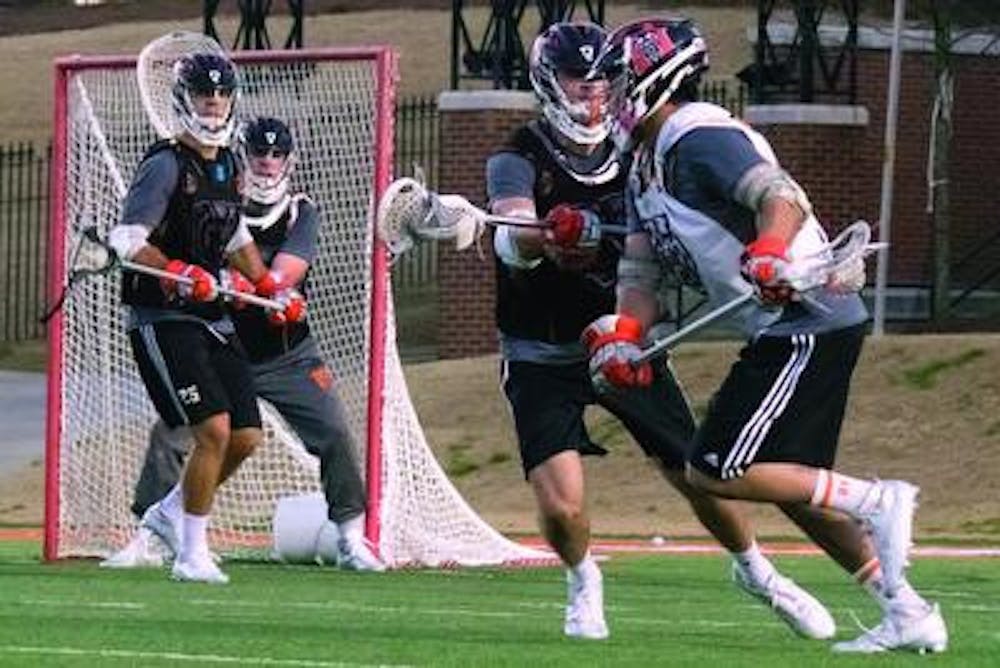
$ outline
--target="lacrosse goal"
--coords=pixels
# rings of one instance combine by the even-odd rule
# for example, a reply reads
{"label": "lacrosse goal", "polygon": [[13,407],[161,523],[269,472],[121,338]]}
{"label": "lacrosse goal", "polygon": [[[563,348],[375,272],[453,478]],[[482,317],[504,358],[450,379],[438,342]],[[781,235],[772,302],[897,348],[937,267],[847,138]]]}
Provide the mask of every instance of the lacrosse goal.
{"label": "lacrosse goal", "polygon": [[[387,47],[235,53],[244,86],[237,116],[273,115],[286,121],[295,135],[300,160],[292,185],[309,193],[323,214],[319,251],[311,276],[310,317],[314,334],[334,373],[364,465],[369,497],[366,531],[389,565],[469,565],[529,562],[546,556],[510,542],[480,519],[448,481],[427,443],[411,403],[396,348],[386,254],[373,233],[374,203],[391,178],[395,56]],[[155,416],[130,355],[115,273],[80,280],[50,323],[50,344],[46,460],[45,557],[104,556],[122,545],[135,523],[128,508]],[[122,199],[143,153],[156,137],[145,112],[136,81],[136,57],[71,57],[55,62],[55,119],[50,295],[54,301],[65,281],[72,247],[83,229],[96,225],[102,238],[119,217]],[[319,491],[318,465],[271,407],[262,405],[267,442],[220,491],[217,497],[210,537],[213,548],[227,555],[267,556],[277,499]]]}

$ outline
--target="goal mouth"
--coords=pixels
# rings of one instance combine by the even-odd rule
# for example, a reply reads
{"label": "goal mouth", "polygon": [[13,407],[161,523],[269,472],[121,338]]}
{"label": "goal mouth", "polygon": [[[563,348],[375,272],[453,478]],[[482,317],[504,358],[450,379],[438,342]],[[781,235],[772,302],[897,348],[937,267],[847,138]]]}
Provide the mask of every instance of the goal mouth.
{"label": "goal mouth", "polygon": [[[368,492],[366,532],[388,564],[501,564],[546,555],[512,543],[482,521],[455,490],[432,454],[410,400],[396,347],[386,248],[375,231],[375,206],[391,179],[396,56],[387,46],[232,53],[243,85],[237,120],[263,115],[281,118],[295,134],[299,161],[290,186],[310,194],[322,215],[316,258],[310,272],[310,324],[322,356],[333,372]],[[46,448],[45,557],[105,556],[121,546],[136,524],[129,507],[156,415],[132,360],[116,271],[82,280],[49,323],[50,364]],[[50,294],[51,304],[67,280],[74,240],[91,226],[102,239],[121,216],[122,199],[148,145],[174,130],[145,112],[153,93],[136,84],[136,56],[71,57],[55,61],[56,84]],[[270,535],[277,499],[320,491],[318,463],[276,411],[262,401],[265,443],[217,494],[211,525],[212,547],[221,553],[268,558],[269,552],[257,538]],[[159,58],[156,67],[165,71],[167,58]]]}

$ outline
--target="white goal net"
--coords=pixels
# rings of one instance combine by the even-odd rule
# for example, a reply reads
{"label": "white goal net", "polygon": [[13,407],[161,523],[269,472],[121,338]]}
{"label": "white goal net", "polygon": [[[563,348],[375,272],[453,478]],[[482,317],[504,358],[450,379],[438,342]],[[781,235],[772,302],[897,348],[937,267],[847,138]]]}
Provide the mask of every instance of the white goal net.
{"label": "white goal net", "polygon": [[[311,275],[310,314],[312,329],[331,368],[365,467],[369,494],[369,535],[377,538],[381,554],[390,565],[470,565],[531,562],[547,556],[512,543],[482,521],[455,490],[431,453],[411,403],[395,345],[391,300],[381,246],[373,253],[373,201],[391,178],[392,115],[395,57],[387,48],[236,53],[244,87],[237,113],[243,119],[263,113],[283,119],[292,129],[300,156],[292,187],[308,192],[323,212],[320,247]],[[155,415],[130,354],[115,273],[80,280],[50,325],[50,378],[47,440],[46,557],[104,556],[123,545],[136,523],[129,509]],[[102,237],[119,218],[122,199],[140,159],[156,136],[144,110],[136,80],[134,57],[70,57],[56,62],[57,89],[51,285],[63,285],[70,251],[81,230],[96,225]],[[318,463],[269,407],[263,406],[267,442],[219,492],[209,534],[213,548],[223,553],[263,557],[269,554],[272,518],[278,498],[319,492]]]}

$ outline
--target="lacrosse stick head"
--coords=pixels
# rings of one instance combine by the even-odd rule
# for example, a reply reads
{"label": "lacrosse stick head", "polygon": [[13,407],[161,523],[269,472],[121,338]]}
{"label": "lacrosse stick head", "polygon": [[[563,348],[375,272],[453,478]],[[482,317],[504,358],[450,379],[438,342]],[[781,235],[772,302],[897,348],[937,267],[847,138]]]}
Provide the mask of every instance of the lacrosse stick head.
{"label": "lacrosse stick head", "polygon": [[[234,110],[236,103],[236,80],[229,81],[235,74],[232,64],[222,47],[212,38],[199,33],[184,31],[175,31],[152,41],[143,48],[138,57],[136,71],[141,100],[150,122],[161,139],[174,138],[185,131],[190,131],[204,143],[212,145],[226,145],[233,129]],[[203,74],[219,85],[234,86],[227,120],[218,128],[205,126],[192,108],[190,92]],[[187,64],[186,68],[179,68],[178,64]]]}
{"label": "lacrosse stick head", "polygon": [[114,267],[118,258],[113,249],[101,239],[96,226],[89,226],[82,229],[75,243],[74,248],[70,256],[67,274],[67,283],[72,284],[81,278],[86,276],[104,274]]}
{"label": "lacrosse stick head", "polygon": [[792,267],[792,277],[790,281],[798,293],[823,287],[839,292],[856,292],[863,288],[865,280],[865,258],[887,244],[871,242],[872,232],[869,222],[858,220],[846,228],[823,248],[816,252],[794,260]]}
{"label": "lacrosse stick head", "polygon": [[[481,220],[465,212],[455,198],[465,201],[460,196],[448,195],[440,196],[428,190],[420,180],[404,176],[391,183],[381,197],[376,216],[376,227],[379,238],[384,242],[395,258],[421,241],[454,239],[459,250],[466,248],[478,237],[482,229]],[[466,205],[475,210],[466,200]]]}

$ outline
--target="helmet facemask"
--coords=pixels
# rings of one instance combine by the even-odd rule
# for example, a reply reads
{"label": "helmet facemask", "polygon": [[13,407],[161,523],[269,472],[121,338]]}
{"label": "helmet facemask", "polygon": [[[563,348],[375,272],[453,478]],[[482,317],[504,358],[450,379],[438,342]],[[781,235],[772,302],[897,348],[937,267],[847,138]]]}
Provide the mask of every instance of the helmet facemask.
{"label": "helmet facemask", "polygon": [[638,21],[624,26],[609,38],[609,44],[595,65],[594,73],[606,76],[610,81],[609,107],[614,141],[620,151],[627,152],[633,148],[643,124],[668,102],[673,100],[685,85],[696,85],[702,72],[708,68],[707,48],[704,41],[691,23],[685,20],[661,20]]}
{"label": "helmet facemask", "polygon": [[243,165],[243,193],[250,201],[265,205],[272,205],[281,201],[287,194],[289,187],[289,180],[294,168],[296,160],[293,142],[289,128],[279,120],[271,118],[259,118],[241,127],[237,145],[237,153]]}
{"label": "helmet facemask", "polygon": [[[203,145],[221,147],[229,144],[235,125],[235,110],[239,96],[238,83],[234,66],[228,59],[216,55],[197,54],[179,59],[174,65],[173,108],[181,127]],[[207,98],[212,98],[221,99],[226,108],[223,114],[207,114],[201,107],[213,105]]]}
{"label": "helmet facemask", "polygon": [[554,129],[574,143],[586,146],[599,145],[607,136],[611,126],[607,111],[607,84],[602,80],[588,78],[588,73],[603,44],[605,34],[597,25],[562,23],[552,26],[535,40],[530,56],[529,79],[541,104],[543,115]]}

